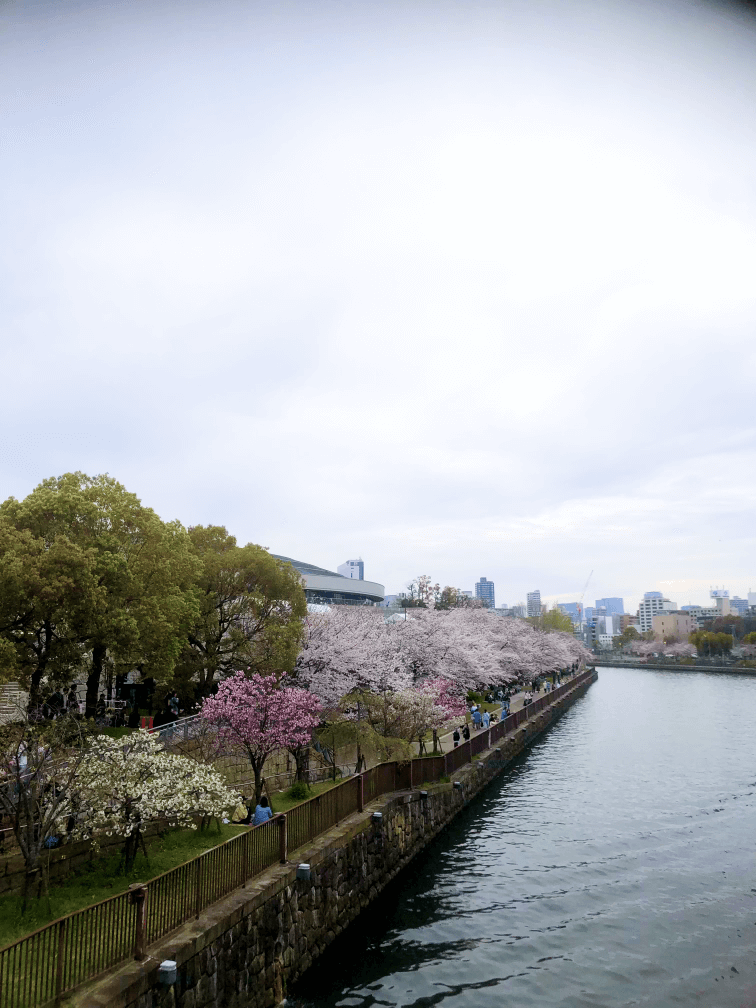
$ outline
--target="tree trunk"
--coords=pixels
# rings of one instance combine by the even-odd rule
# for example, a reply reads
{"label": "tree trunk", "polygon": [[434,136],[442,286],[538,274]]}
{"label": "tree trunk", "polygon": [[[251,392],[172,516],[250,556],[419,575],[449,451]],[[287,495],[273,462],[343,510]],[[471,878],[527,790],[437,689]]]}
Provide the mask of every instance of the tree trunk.
{"label": "tree trunk", "polygon": [[262,772],[262,765],[255,760],[252,764],[254,774],[255,788],[255,807],[259,804],[263,789]]}
{"label": "tree trunk", "polygon": [[107,649],[104,645],[98,643],[93,646],[92,653],[92,664],[90,673],[87,679],[86,687],[85,718],[94,718],[96,713],[96,708],[102,673]]}
{"label": "tree trunk", "polygon": [[50,644],[52,637],[52,626],[46,621],[44,625],[43,640],[36,654],[37,660],[31,675],[29,695],[29,702],[27,708],[27,714],[31,714],[40,709],[42,705],[41,683],[46,671],[46,667],[49,659]]}

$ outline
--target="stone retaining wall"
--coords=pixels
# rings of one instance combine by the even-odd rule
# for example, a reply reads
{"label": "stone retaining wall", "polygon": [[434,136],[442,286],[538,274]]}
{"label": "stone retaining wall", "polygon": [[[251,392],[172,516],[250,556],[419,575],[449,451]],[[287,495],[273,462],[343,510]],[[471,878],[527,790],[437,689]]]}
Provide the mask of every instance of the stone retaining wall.
{"label": "stone retaining wall", "polygon": [[[528,745],[565,711],[598,676],[594,676],[530,719],[515,732],[453,775],[452,783],[429,785],[426,795],[416,790],[382,797],[317,839],[312,845],[290,853],[290,863],[269,870],[212,907],[195,922],[184,926],[150,949],[150,957],[142,963],[132,962],[64,999],[78,1008],[272,1008],[284,999],[287,984],[301,976],[331,942],[378,894],[459,812]],[[178,980],[166,989],[157,983],[157,967],[164,958],[178,962]],[[311,864],[310,880],[296,880],[297,862]],[[381,822],[371,819],[375,811],[383,813]]]}

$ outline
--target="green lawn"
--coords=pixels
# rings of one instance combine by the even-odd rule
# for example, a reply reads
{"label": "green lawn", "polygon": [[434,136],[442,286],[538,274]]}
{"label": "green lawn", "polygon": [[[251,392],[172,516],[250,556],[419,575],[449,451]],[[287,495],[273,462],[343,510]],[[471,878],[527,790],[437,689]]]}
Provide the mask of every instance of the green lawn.
{"label": "green lawn", "polygon": [[331,780],[315,783],[310,786],[310,792],[307,799],[295,799],[288,797],[286,791],[276,792],[270,794],[271,806],[275,814],[286,812],[292,808],[313,797],[326,791],[342,782],[342,778],[338,778],[335,782]]}
{"label": "green lawn", "polygon": [[119,857],[114,855],[94,863],[90,869],[82,870],[64,879],[50,879],[50,899],[43,897],[38,901],[32,901],[25,914],[21,916],[19,895],[13,894],[0,896],[0,948],[58,918],[124,891],[131,883],[146,881],[187,861],[243,831],[247,827],[230,825],[213,825],[205,830],[178,830],[147,838],[149,862],[142,852],[138,853],[132,873],[118,875]]}

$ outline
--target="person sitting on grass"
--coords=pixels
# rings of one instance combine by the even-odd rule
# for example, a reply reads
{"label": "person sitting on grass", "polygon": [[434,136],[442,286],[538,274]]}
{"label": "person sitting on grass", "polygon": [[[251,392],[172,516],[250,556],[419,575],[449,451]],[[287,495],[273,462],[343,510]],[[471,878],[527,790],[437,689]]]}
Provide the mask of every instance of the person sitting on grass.
{"label": "person sitting on grass", "polygon": [[247,806],[243,795],[239,793],[239,803],[232,814],[231,818],[231,822],[235,824],[249,824],[250,814],[249,809]]}
{"label": "person sitting on grass", "polygon": [[264,823],[273,818],[273,810],[269,807],[269,803],[267,797],[263,796],[260,799],[259,804],[256,806],[252,820],[252,825],[256,826]]}

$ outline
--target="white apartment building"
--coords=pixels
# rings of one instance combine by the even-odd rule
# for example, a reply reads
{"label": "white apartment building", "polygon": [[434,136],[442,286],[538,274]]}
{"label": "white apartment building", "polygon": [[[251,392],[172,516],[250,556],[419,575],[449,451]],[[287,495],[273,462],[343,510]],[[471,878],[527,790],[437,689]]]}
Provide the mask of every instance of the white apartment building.
{"label": "white apartment building", "polygon": [[655,591],[644,593],[644,597],[639,606],[638,613],[641,633],[649,632],[653,630],[653,618],[656,613],[666,611],[673,611],[677,609],[676,604],[665,598],[661,592]]}

